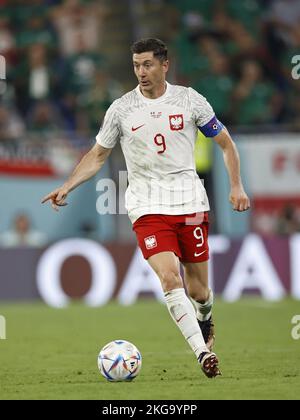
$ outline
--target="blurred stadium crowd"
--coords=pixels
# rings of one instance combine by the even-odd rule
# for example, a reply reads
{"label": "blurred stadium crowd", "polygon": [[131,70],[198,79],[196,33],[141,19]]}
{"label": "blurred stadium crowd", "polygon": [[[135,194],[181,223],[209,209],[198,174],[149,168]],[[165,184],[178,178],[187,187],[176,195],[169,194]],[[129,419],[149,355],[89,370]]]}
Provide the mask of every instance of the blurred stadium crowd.
{"label": "blurred stadium crowd", "polygon": [[[300,0],[153,0],[147,1],[123,0],[123,4],[128,11],[127,21],[124,14],[124,25],[131,19],[132,27],[123,29],[130,33],[131,41],[138,35],[161,37],[169,44],[172,63],[169,78],[170,82],[192,86],[209,99],[221,121],[233,130],[245,132],[300,130],[300,82],[291,77],[292,57],[300,53]],[[0,0],[0,54],[6,59],[6,81],[0,81],[0,148],[20,145],[25,140],[43,146],[45,139],[54,144],[58,142],[66,147],[87,148],[98,130],[105,112],[114,99],[135,86],[131,68],[124,64],[121,78],[111,70],[110,64],[113,58],[109,56],[110,46],[105,45],[104,39],[105,25],[114,10],[120,6],[121,1],[91,0]],[[284,210],[274,231],[278,233],[289,233],[300,230],[300,222],[292,205]],[[147,18],[151,11],[153,21],[159,24],[159,30],[143,29],[141,20],[135,20],[136,16]],[[130,57],[129,46],[124,41],[123,51]],[[139,11],[138,16],[132,12],[136,7]]]}
{"label": "blurred stadium crowd", "polygon": [[84,1],[70,0],[64,1],[26,0],[1,0],[0,13],[0,53],[6,58],[7,70],[7,90],[2,96],[0,112],[0,141],[18,140],[27,129],[40,137],[59,130],[78,131],[93,131],[97,130],[106,108],[121,92],[116,81],[110,79],[105,67],[105,60],[101,52],[101,38],[102,22],[105,15],[105,10],[99,1]]}
{"label": "blurred stadium crowd", "polygon": [[[279,124],[288,124],[291,129],[300,129],[300,86],[291,76],[291,58],[300,51],[300,2],[296,0],[186,0],[153,1],[159,6],[166,18],[162,36],[172,45],[172,55],[176,63],[171,74],[175,82],[191,85],[209,99],[221,120],[232,126],[247,126],[256,131],[258,125],[271,125],[277,129]],[[124,91],[124,87],[116,80],[110,77],[107,60],[103,53],[101,40],[104,20],[110,16],[108,3],[90,0],[0,0],[0,54],[6,58],[7,68],[7,91],[1,96],[0,119],[0,141],[18,140],[26,129],[39,135],[55,130],[88,131],[95,133],[109,104]]]}
{"label": "blurred stadium crowd", "polygon": [[287,124],[293,129],[300,129],[300,84],[291,77],[291,61],[293,56],[299,54],[300,48],[300,2],[296,0],[245,0],[241,1],[229,0],[190,0],[186,1],[171,0],[167,2],[172,12],[169,24],[172,35],[174,49],[178,54],[178,73],[181,82],[190,84],[210,100],[217,114],[227,125],[250,126],[256,131],[258,125],[271,125],[277,130],[279,124]]}

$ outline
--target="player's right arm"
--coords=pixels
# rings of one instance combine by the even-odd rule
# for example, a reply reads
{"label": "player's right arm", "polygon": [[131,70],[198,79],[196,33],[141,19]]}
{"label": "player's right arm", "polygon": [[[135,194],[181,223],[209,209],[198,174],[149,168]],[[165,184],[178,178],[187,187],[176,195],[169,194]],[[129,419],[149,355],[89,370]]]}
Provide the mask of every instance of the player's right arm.
{"label": "player's right arm", "polygon": [[112,148],[106,148],[97,143],[96,143],[90,151],[85,154],[79,163],[74,170],[72,174],[66,182],[62,186],[57,189],[53,191],[42,199],[42,204],[50,200],[53,209],[58,211],[58,207],[67,205],[66,200],[68,194],[78,186],[91,178],[101,169],[112,150]]}

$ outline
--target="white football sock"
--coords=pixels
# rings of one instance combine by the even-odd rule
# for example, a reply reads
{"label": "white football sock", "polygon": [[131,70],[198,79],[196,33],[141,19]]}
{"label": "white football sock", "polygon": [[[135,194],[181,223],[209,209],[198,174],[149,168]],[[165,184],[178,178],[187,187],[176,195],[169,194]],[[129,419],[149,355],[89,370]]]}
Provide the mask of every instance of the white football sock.
{"label": "white football sock", "polygon": [[212,308],[214,301],[214,296],[212,291],[210,288],[209,292],[209,296],[207,301],[203,304],[197,301],[190,297],[190,299],[195,307],[197,319],[201,321],[205,321],[209,319],[211,317],[212,313]]}
{"label": "white football sock", "polygon": [[165,297],[168,309],[171,316],[181,331],[183,335],[198,358],[202,352],[208,352],[208,350],[205,343],[199,326],[196,318],[195,311],[191,302],[185,293],[185,291],[182,287],[177,289],[174,289],[165,293]]}

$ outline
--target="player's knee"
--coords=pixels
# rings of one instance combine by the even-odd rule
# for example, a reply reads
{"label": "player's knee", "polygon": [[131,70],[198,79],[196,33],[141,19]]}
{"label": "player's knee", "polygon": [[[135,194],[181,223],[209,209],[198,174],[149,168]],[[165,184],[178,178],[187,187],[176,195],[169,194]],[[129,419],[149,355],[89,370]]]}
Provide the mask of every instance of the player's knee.
{"label": "player's knee", "polygon": [[190,297],[200,303],[204,303],[207,301],[209,294],[209,288],[205,286],[200,285],[199,284],[197,288],[188,290]]}
{"label": "player's knee", "polygon": [[157,273],[161,281],[163,289],[166,292],[174,289],[183,287],[183,283],[179,272],[177,269],[172,269],[168,270],[161,270]]}

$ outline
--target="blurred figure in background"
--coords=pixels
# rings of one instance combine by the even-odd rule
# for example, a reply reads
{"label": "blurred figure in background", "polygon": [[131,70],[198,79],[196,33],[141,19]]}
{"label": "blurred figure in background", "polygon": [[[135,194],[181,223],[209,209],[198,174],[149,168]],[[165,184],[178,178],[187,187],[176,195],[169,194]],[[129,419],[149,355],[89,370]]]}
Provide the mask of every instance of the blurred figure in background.
{"label": "blurred figure in background", "polygon": [[124,92],[122,85],[110,76],[109,72],[103,68],[100,68],[96,71],[93,84],[83,92],[78,99],[78,110],[76,115],[77,121],[77,127],[82,128],[85,133],[89,130],[97,130],[99,126],[99,122],[103,119],[107,108],[111,105],[114,100],[121,96]]}
{"label": "blurred figure in background", "polygon": [[24,125],[23,121],[15,110],[8,107],[0,104],[0,144],[3,143],[11,144],[14,141],[18,141],[24,133],[25,129],[25,125]]}
{"label": "blurred figure in background", "polygon": [[14,221],[13,219],[12,229],[1,234],[0,235],[0,246],[9,248],[12,247],[25,247],[29,246],[36,247],[41,247],[47,245],[47,239],[45,234],[32,228],[31,222],[29,216],[24,213],[20,213],[16,215]]}
{"label": "blurred figure in background", "polygon": [[208,66],[206,73],[197,80],[193,87],[198,91],[202,93],[202,95],[210,99],[212,105],[222,120],[226,124],[230,123],[229,115],[230,109],[228,105],[231,100],[232,91],[234,87],[234,80],[233,80],[231,64],[229,59],[225,54],[215,51],[208,54],[204,53],[203,57],[205,56],[207,60]]}
{"label": "blurred figure in background", "polygon": [[[82,34],[78,34],[76,40],[77,47],[76,52],[65,57],[61,91],[62,98],[61,102],[62,112],[66,121],[70,129],[81,132],[85,130],[89,130],[93,127],[84,127],[85,113],[91,110],[87,110],[85,101],[90,92],[93,91],[97,82],[97,72],[101,71],[105,61],[102,55],[89,47],[89,43],[86,42]],[[101,107],[98,118],[101,119]],[[82,105],[84,105],[84,112],[82,112]],[[105,91],[108,89],[105,85]]]}
{"label": "blurred figure in background", "polygon": [[82,38],[85,44],[90,51],[96,51],[101,43],[103,28],[103,20],[106,15],[106,10],[101,1],[87,2],[84,4],[78,0],[66,0],[52,11],[52,21],[58,35],[60,48],[62,53],[67,56],[78,53],[78,39]]}
{"label": "blurred figure in background", "polygon": [[248,125],[257,123],[264,124],[272,123],[275,116],[274,108],[276,91],[272,83],[264,77],[262,66],[259,63],[253,60],[246,60],[241,67],[241,72],[239,80],[234,90],[231,117],[231,121],[240,125]]}
{"label": "blurred figure in background", "polygon": [[0,53],[1,55],[5,55],[7,61],[12,61],[14,56],[15,44],[15,39],[11,30],[9,22],[9,18],[0,15]]}
{"label": "blurred figure in background", "polygon": [[64,128],[64,124],[59,113],[59,111],[54,105],[49,102],[45,101],[40,101],[42,102],[37,102],[28,117],[27,125],[29,129],[32,133],[37,134],[43,136],[51,133],[52,134]]}
{"label": "blurred figure in background", "polygon": [[15,68],[15,83],[17,102],[19,108],[25,117],[27,115],[29,110],[35,105],[37,101],[46,100],[54,100],[57,96],[58,90],[59,76],[54,68],[54,62],[50,60],[49,52],[44,44],[39,43],[37,44],[33,44],[29,47],[25,59]]}
{"label": "blurred figure in background", "polygon": [[300,231],[300,219],[299,208],[297,213],[297,208],[292,204],[287,204],[282,210],[280,215],[277,221],[276,233],[280,235],[290,235]]}

